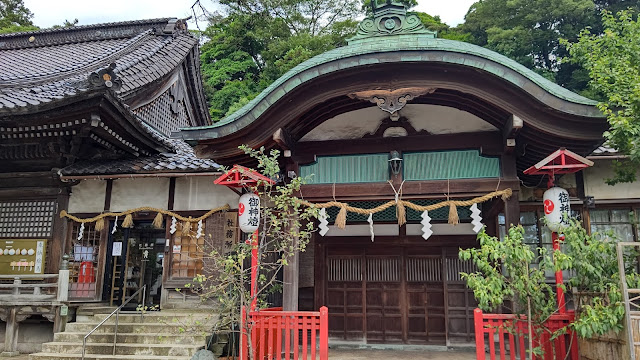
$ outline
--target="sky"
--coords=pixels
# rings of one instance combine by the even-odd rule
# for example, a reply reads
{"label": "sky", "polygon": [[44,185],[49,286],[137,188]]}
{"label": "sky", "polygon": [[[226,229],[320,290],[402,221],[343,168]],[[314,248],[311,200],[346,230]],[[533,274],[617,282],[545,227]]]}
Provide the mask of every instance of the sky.
{"label": "sky", "polygon": [[[23,0],[25,5],[34,13],[33,21],[35,25],[44,28],[50,27],[61,24],[66,20],[78,19],[80,25],[109,22],[169,17],[185,18],[192,15],[191,7],[196,0],[111,0],[107,1],[85,0]],[[454,26],[464,21],[464,17],[469,7],[476,0],[450,0],[446,1],[426,0],[418,0],[419,5],[414,10],[425,12],[433,16],[439,15],[441,20],[450,26]],[[213,0],[200,0],[210,10],[215,10],[215,5]],[[188,27],[195,28],[195,24],[191,22]]]}

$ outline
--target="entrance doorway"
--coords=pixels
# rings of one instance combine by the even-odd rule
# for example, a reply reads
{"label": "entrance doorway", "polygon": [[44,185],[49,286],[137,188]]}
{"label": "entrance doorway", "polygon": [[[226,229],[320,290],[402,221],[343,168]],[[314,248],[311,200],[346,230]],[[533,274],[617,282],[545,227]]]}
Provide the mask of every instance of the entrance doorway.
{"label": "entrance doorway", "polygon": [[[135,223],[132,228],[123,228],[119,225],[116,231],[109,235],[107,259],[103,292],[103,300],[107,301],[112,305],[120,305],[145,285],[145,306],[153,308],[160,305],[164,257],[165,235],[165,229],[155,229],[150,222]],[[141,291],[125,308],[133,311],[142,301],[143,295]]]}
{"label": "entrance doorway", "polygon": [[364,341],[370,344],[382,343],[393,344],[440,345],[473,342],[473,310],[477,304],[470,289],[468,289],[460,277],[459,272],[474,272],[471,262],[463,262],[458,259],[458,248],[472,246],[475,238],[451,237],[437,241],[430,239],[430,245],[425,245],[424,240],[413,237],[394,241],[358,244],[353,238],[332,239],[326,246],[325,279],[325,303],[330,309],[329,331],[331,337],[336,339]]}

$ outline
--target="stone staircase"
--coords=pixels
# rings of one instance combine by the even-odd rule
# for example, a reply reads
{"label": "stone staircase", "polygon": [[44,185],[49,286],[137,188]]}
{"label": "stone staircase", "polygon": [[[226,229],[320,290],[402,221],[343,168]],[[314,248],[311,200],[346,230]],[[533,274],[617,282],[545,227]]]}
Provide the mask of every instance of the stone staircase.
{"label": "stone staircase", "polygon": [[[119,322],[115,355],[112,355],[115,324],[115,315],[88,337],[85,356],[85,360],[110,359],[155,360],[189,360],[196,351],[203,348],[206,344],[206,338],[205,333],[206,325],[215,321],[214,316],[209,312],[195,309],[188,312],[175,310],[156,312],[146,312],[143,321],[139,313],[131,312],[121,312],[119,316]],[[73,323],[68,323],[64,332],[54,334],[53,342],[43,344],[41,353],[30,354],[30,360],[74,360],[81,359],[83,338],[89,332],[111,312],[112,310],[93,314],[79,311],[76,317],[77,321]]]}

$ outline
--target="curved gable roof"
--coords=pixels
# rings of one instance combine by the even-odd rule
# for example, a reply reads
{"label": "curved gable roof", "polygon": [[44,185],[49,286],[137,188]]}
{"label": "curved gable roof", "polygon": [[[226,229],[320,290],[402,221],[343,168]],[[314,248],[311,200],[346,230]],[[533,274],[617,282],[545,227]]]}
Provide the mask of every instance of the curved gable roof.
{"label": "curved gable roof", "polygon": [[231,115],[212,125],[185,129],[181,133],[184,140],[196,140],[223,137],[250,125],[262,116],[269,107],[302,84],[310,83],[320,77],[334,72],[368,66],[373,64],[396,63],[436,63],[460,65],[489,73],[528,93],[549,107],[563,113],[587,117],[604,117],[595,106],[597,102],[574,93],[548,80],[513,60],[490,50],[471,44],[457,41],[435,38],[421,34],[406,34],[382,38],[376,37],[359,40],[346,46],[332,50],[314,57],[298,65],[278,79],[246,105]]}

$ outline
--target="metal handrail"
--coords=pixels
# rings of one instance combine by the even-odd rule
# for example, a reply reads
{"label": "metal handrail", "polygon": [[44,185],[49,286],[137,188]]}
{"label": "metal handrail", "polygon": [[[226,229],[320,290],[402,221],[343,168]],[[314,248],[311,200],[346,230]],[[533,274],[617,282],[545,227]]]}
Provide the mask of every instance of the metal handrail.
{"label": "metal handrail", "polygon": [[112,355],[115,356],[115,352],[117,336],[119,317],[119,313],[122,308],[126,305],[142,290],[142,299],[141,320],[145,319],[144,318],[144,309],[146,297],[146,284],[145,284],[127,299],[127,300],[111,313],[95,327],[88,333],[84,336],[83,340],[82,355],[81,359],[84,360],[85,359],[86,345],[87,338],[93,333],[110,318],[115,314],[116,315],[116,319],[114,331],[113,348]]}

